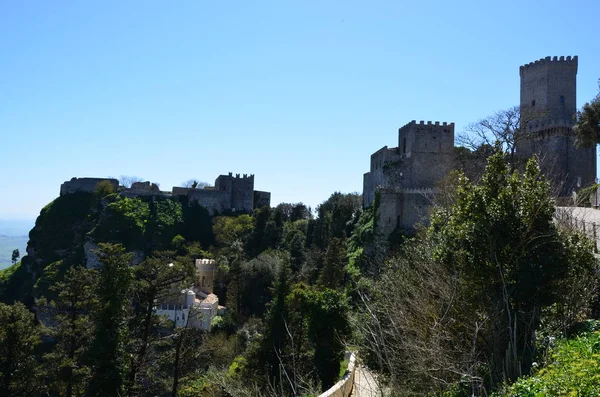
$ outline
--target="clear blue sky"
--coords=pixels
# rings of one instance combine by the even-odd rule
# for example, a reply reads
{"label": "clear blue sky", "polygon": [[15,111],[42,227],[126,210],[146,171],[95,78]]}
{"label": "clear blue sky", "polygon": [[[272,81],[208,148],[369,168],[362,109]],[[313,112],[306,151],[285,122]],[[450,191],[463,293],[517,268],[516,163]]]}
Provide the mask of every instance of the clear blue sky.
{"label": "clear blue sky", "polygon": [[412,120],[455,121],[458,134],[468,123],[519,103],[519,65],[547,56],[579,55],[578,106],[595,96],[600,75],[599,2],[595,1],[332,1],[78,1],[0,1],[0,218],[35,218],[42,207],[58,195],[60,183],[73,177],[134,175],[159,183],[164,190],[193,177],[212,183],[219,173],[255,173],[255,189],[272,191],[272,203],[302,201],[313,206],[325,200],[333,191],[362,191],[362,174],[368,170],[370,154],[383,146],[396,146],[397,128]]}

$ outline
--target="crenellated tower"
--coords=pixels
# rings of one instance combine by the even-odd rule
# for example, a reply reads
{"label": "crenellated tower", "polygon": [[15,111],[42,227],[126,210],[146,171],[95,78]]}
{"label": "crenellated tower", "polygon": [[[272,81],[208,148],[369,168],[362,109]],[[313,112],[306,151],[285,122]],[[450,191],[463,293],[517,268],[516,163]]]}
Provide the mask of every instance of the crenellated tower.
{"label": "crenellated tower", "polygon": [[568,197],[575,191],[582,187],[588,186],[595,182],[596,172],[596,156],[595,149],[580,149],[575,147],[573,131],[574,117],[577,109],[576,98],[576,78],[578,67],[578,56],[558,57],[547,57],[520,67],[520,99],[522,136],[516,140],[516,151],[518,156],[524,159],[536,154],[540,160],[542,170],[550,179],[559,196]]}
{"label": "crenellated tower", "polygon": [[398,153],[406,158],[403,177],[404,181],[403,186],[407,188],[431,188],[448,173],[453,167],[454,129],[455,123],[423,121],[417,122],[413,120],[399,129],[398,134]]}
{"label": "crenellated tower", "polygon": [[373,204],[377,195],[379,196],[379,205],[376,215],[378,219],[376,233],[387,236],[397,228],[412,230],[414,224],[426,219],[436,184],[453,168],[454,123],[425,121],[418,122],[413,120],[398,129],[398,147],[390,148],[386,146],[371,155],[370,171],[363,175],[363,206],[367,207]]}

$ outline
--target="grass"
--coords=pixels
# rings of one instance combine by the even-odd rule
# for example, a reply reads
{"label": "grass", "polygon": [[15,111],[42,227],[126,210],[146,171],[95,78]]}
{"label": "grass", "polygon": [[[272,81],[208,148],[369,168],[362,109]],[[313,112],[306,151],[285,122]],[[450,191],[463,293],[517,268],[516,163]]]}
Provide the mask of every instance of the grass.
{"label": "grass", "polygon": [[21,262],[17,262],[16,264],[6,268],[0,270],[0,282],[7,281],[19,268],[21,266]]}

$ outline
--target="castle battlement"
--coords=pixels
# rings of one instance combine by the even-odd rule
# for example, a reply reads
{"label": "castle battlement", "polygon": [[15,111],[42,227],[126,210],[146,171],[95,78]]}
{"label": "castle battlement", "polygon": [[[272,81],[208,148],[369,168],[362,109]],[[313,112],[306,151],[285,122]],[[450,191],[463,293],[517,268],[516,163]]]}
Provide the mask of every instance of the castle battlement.
{"label": "castle battlement", "polygon": [[578,64],[578,56],[565,56],[559,56],[561,57],[556,56],[552,57],[548,56],[530,63],[520,66],[520,75],[523,76],[523,73],[539,69],[541,67],[551,66],[572,67],[577,68]]}
{"label": "castle battlement", "polygon": [[[238,179],[253,180],[254,178],[254,174],[242,174],[242,176],[241,177],[239,173],[234,176],[232,172],[229,172],[227,176],[233,179]],[[224,175],[223,177],[225,177]]]}
{"label": "castle battlement", "polygon": [[415,127],[415,126],[424,127],[434,127],[432,128],[439,127],[445,127],[447,128],[443,131],[445,132],[449,132],[449,131],[448,127],[452,129],[453,130],[455,125],[453,122],[447,123],[449,122],[431,121],[426,121],[422,120],[417,123],[416,119],[412,121],[408,123],[401,127],[400,127],[399,131]]}

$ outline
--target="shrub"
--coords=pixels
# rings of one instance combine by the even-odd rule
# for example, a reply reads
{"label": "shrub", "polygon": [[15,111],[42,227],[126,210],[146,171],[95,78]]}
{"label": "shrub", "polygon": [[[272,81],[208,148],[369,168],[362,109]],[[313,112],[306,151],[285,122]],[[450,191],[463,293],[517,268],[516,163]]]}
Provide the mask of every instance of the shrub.
{"label": "shrub", "polygon": [[505,396],[510,397],[572,396],[579,396],[596,397],[600,396],[600,331],[590,332],[572,339],[567,339],[558,342],[556,347],[551,350],[547,360],[548,364],[529,377],[520,379],[509,388]]}

